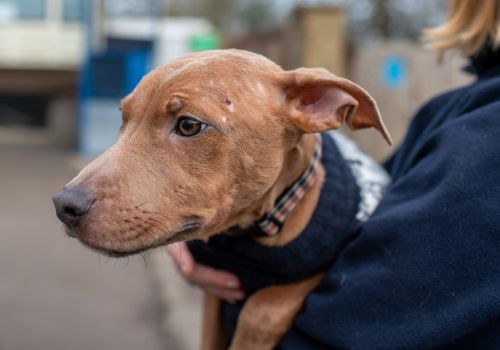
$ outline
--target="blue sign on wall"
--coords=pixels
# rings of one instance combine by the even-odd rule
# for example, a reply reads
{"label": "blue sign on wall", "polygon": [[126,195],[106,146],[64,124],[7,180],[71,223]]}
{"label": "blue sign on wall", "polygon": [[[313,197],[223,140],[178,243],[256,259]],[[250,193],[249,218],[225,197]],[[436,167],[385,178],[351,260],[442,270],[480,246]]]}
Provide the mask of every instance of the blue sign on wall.
{"label": "blue sign on wall", "polygon": [[381,79],[383,83],[390,88],[397,88],[401,87],[406,84],[407,78],[407,63],[405,59],[401,57],[397,56],[388,56],[383,60],[381,70]]}

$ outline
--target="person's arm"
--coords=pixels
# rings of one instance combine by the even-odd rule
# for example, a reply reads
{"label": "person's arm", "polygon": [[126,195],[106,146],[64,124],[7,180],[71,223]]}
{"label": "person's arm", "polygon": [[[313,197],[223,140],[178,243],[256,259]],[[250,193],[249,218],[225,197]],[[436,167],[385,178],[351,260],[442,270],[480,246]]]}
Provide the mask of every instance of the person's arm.
{"label": "person's arm", "polygon": [[353,240],[344,247],[321,286],[307,298],[304,311],[297,319],[294,327],[283,340],[281,349],[481,349],[500,349],[500,155],[500,102],[472,113],[468,113],[436,126],[420,144],[406,154],[408,165],[399,169],[400,173],[388,191],[374,215],[359,230]]}

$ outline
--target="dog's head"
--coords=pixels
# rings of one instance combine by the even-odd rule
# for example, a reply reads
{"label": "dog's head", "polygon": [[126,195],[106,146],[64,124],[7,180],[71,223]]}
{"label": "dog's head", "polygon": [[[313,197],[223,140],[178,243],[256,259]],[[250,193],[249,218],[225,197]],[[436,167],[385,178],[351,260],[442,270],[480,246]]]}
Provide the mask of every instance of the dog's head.
{"label": "dog's head", "polygon": [[302,69],[286,71],[260,55],[234,50],[223,50],[194,54],[181,58],[146,75],[133,92],[122,101],[123,122],[117,143],[84,169],[53,198],[58,216],[65,224],[68,234],[77,237],[86,245],[111,255],[124,255],[180,240],[208,237],[235,225],[246,226],[259,218],[267,208],[264,200],[277,184],[290,176],[285,165],[294,161],[297,146],[303,135],[339,127],[345,122],[353,129],[375,127],[389,142],[389,136],[382,122],[375,102],[363,89],[349,81],[335,76],[323,69]]}

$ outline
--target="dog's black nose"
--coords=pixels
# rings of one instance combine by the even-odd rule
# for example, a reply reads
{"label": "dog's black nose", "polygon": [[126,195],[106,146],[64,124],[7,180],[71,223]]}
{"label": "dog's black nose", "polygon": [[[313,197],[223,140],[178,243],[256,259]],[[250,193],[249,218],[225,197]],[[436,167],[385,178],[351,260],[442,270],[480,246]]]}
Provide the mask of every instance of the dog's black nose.
{"label": "dog's black nose", "polygon": [[56,210],[57,217],[64,223],[70,227],[77,225],[81,218],[88,213],[94,201],[84,190],[77,188],[71,188],[65,187],[55,194],[52,199]]}

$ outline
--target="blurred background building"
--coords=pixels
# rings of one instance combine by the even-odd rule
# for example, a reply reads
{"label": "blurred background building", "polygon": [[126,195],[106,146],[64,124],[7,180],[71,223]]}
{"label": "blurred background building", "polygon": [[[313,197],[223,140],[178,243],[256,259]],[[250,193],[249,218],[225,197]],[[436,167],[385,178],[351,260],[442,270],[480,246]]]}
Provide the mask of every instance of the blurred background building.
{"label": "blurred background building", "polygon": [[[421,28],[439,23],[444,17],[444,2],[429,1],[359,0],[302,1],[294,0],[254,0],[250,1],[210,0],[0,0],[0,141],[46,143],[76,148],[82,154],[93,156],[101,152],[114,142],[120,119],[117,107],[119,100],[131,91],[140,78],[150,69],[188,52],[204,49],[234,47],[255,51],[264,54],[288,69],[301,66],[324,66],[339,75],[347,76],[365,87],[376,97],[386,120],[397,141],[401,140],[410,115],[422,101],[440,91],[462,83],[466,78],[455,68],[463,62],[455,57],[439,67],[433,53],[422,50],[418,43]],[[377,159],[382,159],[390,151],[365,132],[356,137]]]}
{"label": "blurred background building", "polygon": [[[339,75],[346,76],[368,90],[378,102],[384,119],[397,144],[403,137],[411,116],[419,105],[433,95],[467,82],[469,78],[458,69],[466,62],[461,56],[449,56],[439,65],[436,54],[422,49],[419,42],[421,29],[441,22],[446,14],[445,1],[421,0],[234,0],[0,0],[0,278],[0,349],[114,349],[160,348],[175,349],[195,349],[198,339],[199,293],[185,286],[162,254],[154,254],[149,265],[132,258],[126,269],[100,265],[100,258],[75,243],[63,240],[50,201],[50,194],[66,182],[84,164],[81,159],[91,159],[115,142],[120,122],[119,101],[132,90],[142,76],[150,70],[188,52],[219,48],[240,48],[261,53],[288,69],[304,66],[322,66]],[[370,154],[380,161],[392,151],[374,131],[361,131],[350,135]]]}

